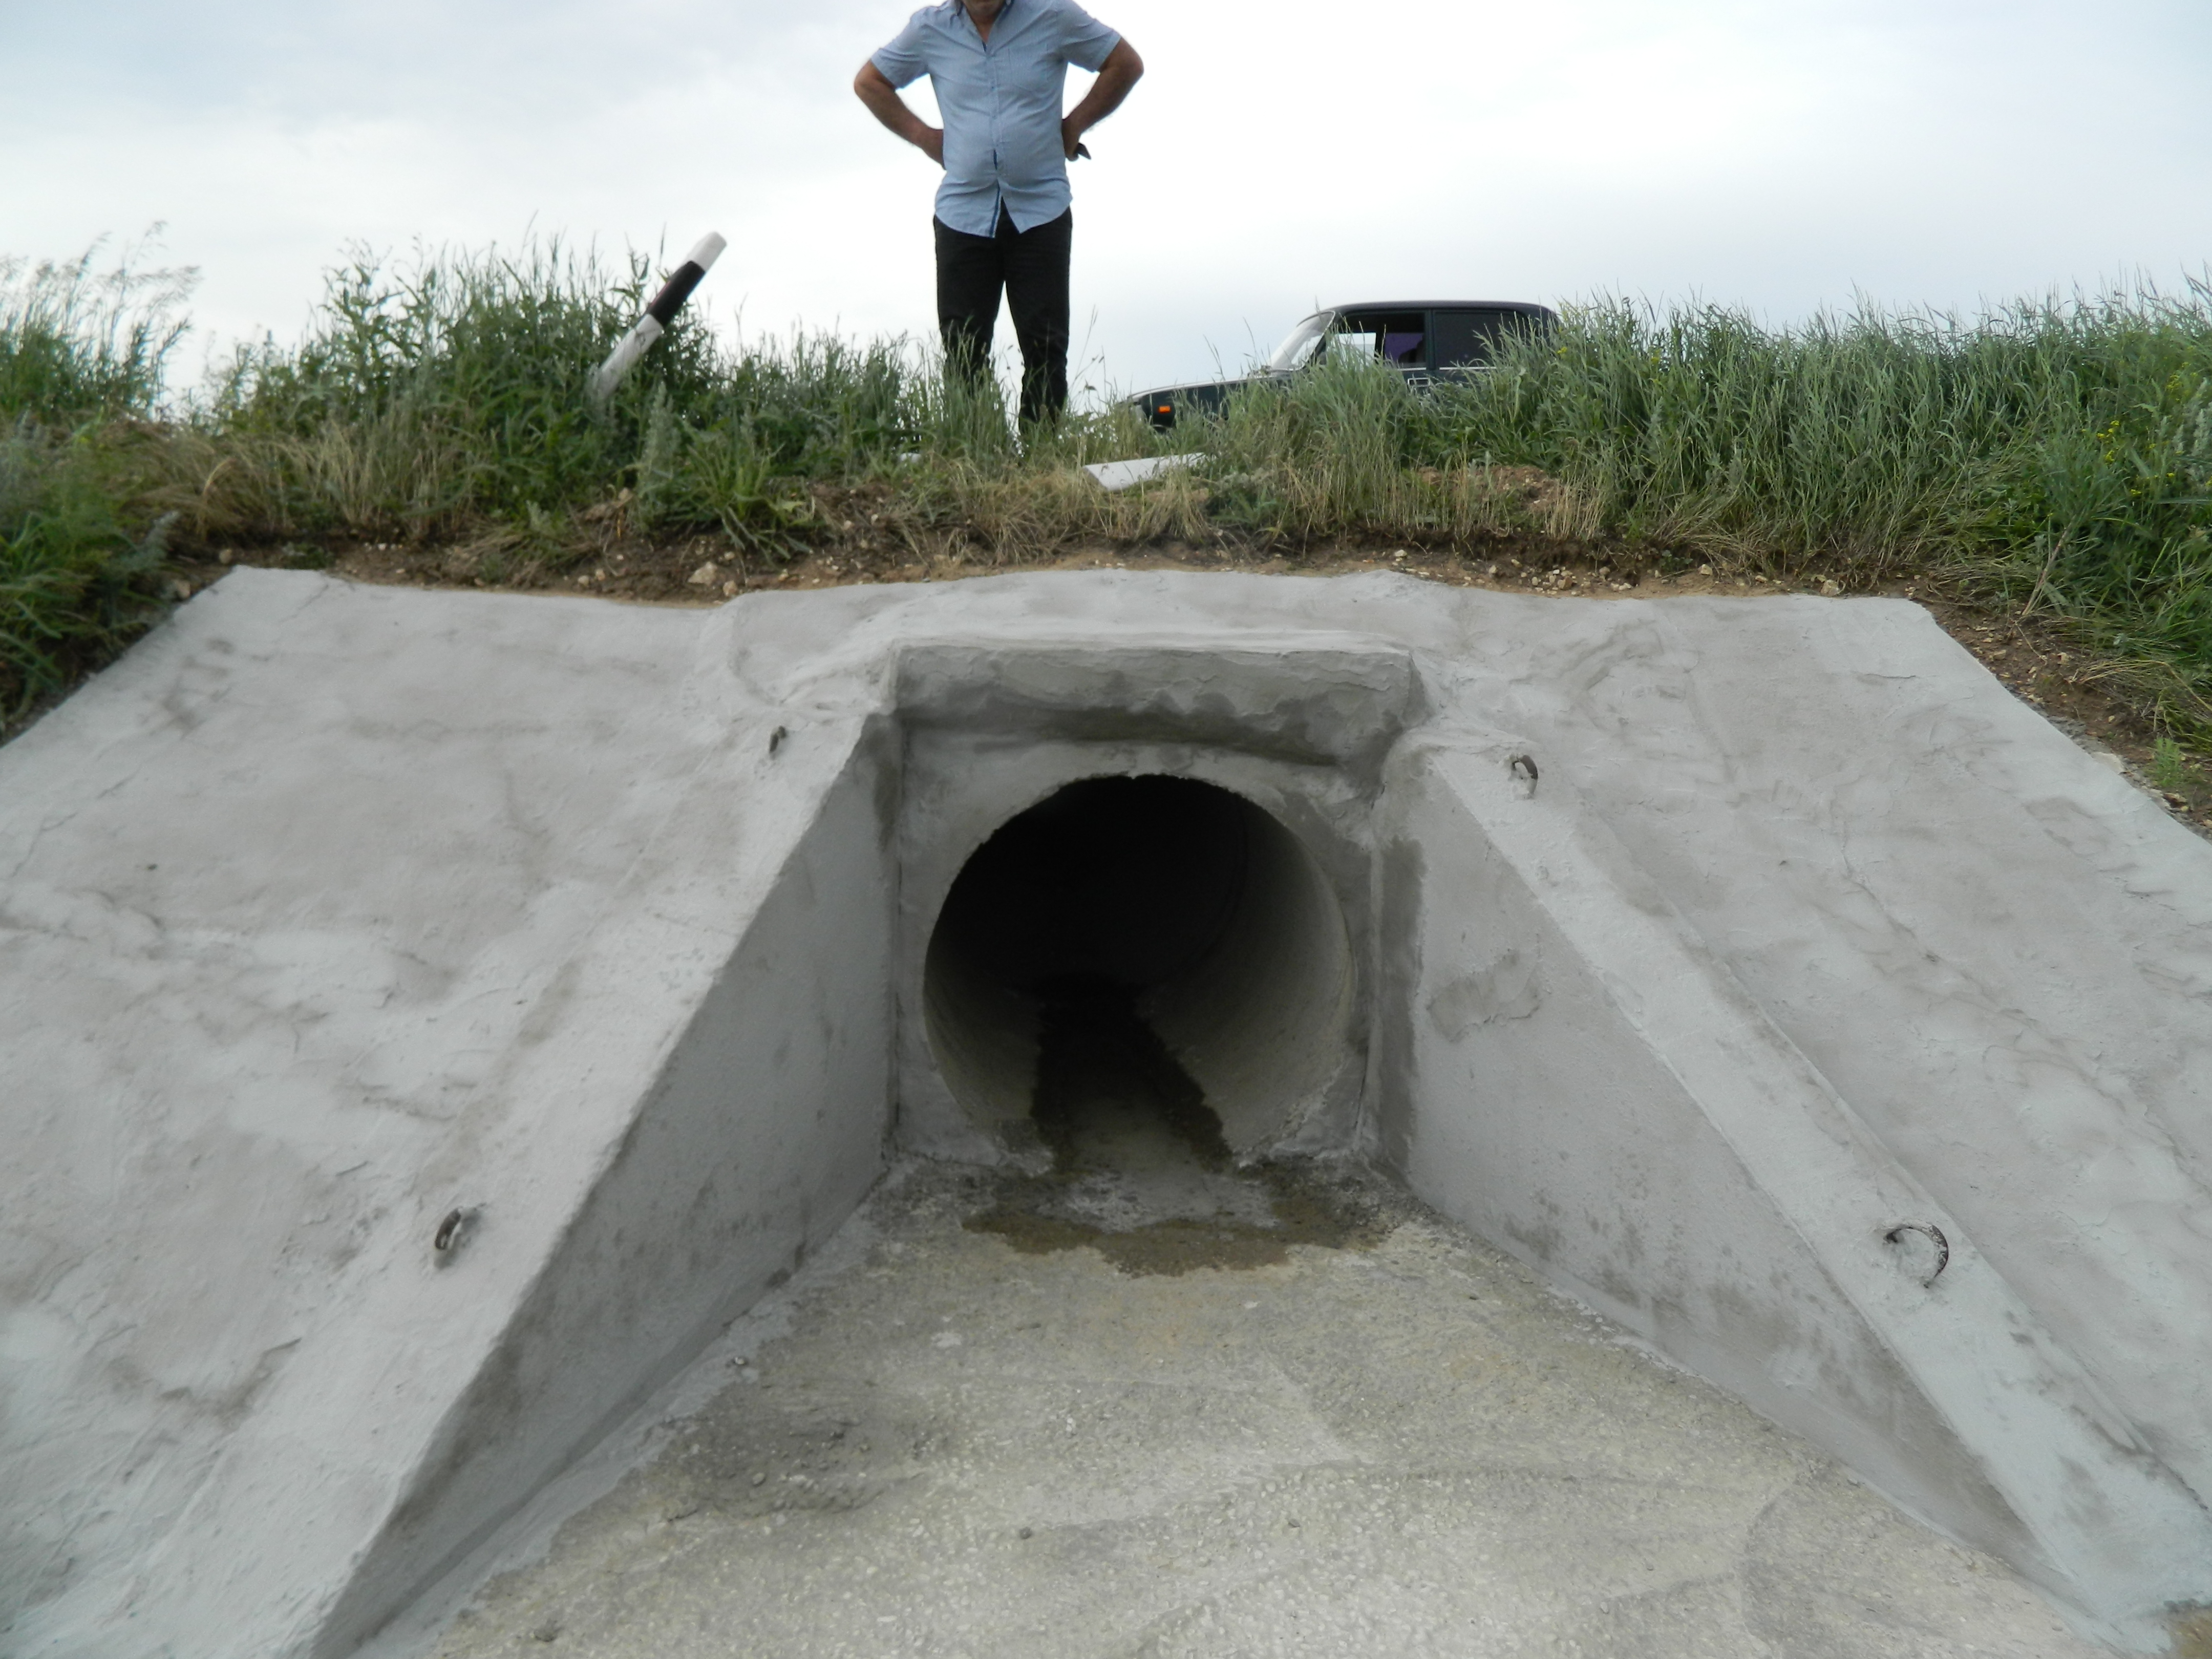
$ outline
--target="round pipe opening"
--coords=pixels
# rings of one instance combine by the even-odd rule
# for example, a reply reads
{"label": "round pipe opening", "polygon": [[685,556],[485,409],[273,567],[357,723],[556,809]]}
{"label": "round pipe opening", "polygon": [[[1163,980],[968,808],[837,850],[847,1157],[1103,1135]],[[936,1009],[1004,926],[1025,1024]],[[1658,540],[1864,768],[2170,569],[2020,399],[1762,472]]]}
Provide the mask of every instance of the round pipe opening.
{"label": "round pipe opening", "polygon": [[978,1124],[1003,1132],[1032,1117],[1042,1030],[1054,1009],[1103,998],[1135,1016],[1201,1091],[1231,1152],[1259,1152],[1297,1126],[1338,1072],[1348,1042],[1353,975],[1346,923],[1325,876],[1303,843],[1266,811],[1226,789],[1184,777],[1099,777],[1073,783],[1006,823],[969,859],[948,893],[926,952],[923,1002],[929,1043],[949,1088]]}

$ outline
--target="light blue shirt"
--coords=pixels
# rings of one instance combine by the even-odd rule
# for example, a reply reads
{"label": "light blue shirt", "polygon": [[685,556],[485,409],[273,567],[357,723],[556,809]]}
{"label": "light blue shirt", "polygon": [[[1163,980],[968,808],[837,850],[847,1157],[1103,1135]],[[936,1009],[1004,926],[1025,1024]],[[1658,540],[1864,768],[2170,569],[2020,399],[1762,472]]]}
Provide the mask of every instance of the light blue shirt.
{"label": "light blue shirt", "polygon": [[1121,38],[1069,0],[1006,0],[986,44],[959,0],[946,0],[916,11],[897,38],[872,55],[872,63],[896,88],[929,74],[944,121],[945,173],[936,197],[936,216],[951,228],[975,235],[995,234],[1002,202],[1019,231],[1057,219],[1073,203],[1061,137],[1066,67],[1071,64],[1094,72],[1101,69]]}

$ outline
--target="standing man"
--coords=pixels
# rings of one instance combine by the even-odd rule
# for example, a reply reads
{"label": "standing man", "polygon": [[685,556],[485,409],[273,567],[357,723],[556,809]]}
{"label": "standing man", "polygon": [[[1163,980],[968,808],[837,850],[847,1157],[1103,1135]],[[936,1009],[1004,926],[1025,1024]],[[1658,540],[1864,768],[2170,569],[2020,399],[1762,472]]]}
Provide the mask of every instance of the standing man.
{"label": "standing man", "polygon": [[[1025,422],[1055,418],[1066,404],[1073,217],[1066,163],[1078,155],[1083,134],[1117,108],[1143,72],[1142,61],[1127,42],[1069,0],[944,0],[917,11],[900,34],[864,64],[854,81],[855,93],[887,129],[921,149],[945,170],[936,199],[935,231],[938,313],[948,370],[977,380],[986,374],[1003,288],[1024,364],[1019,413]],[[898,89],[928,73],[945,124],[942,130],[924,124],[900,98]],[[1066,70],[1072,63],[1098,76],[1076,109],[1063,115]]]}

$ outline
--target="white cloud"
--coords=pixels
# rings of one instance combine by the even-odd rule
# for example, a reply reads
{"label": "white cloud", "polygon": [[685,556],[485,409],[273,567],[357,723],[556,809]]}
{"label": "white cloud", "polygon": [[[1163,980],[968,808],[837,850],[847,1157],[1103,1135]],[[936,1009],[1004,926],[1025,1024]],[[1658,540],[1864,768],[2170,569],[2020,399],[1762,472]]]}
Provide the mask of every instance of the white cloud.
{"label": "white cloud", "polygon": [[[2212,255],[2212,13],[2197,0],[2123,0],[2090,14],[2047,0],[1747,3],[1562,0],[1549,7],[1098,0],[1147,58],[1151,75],[1078,170],[1078,332],[1125,386],[1197,372],[1267,344],[1314,300],[1422,293],[1557,300],[1608,290],[1747,303],[1779,321],[1866,293],[1889,302],[1955,306],[2144,271],[2170,282]],[[711,227],[732,242],[702,299],[757,331],[804,323],[867,333],[930,328],[929,167],[872,125],[847,89],[854,69],[902,20],[900,1],[824,0],[805,9],[752,0],[447,3],[395,0],[305,8],[254,3],[0,11],[15,88],[0,114],[0,251],[59,255],[167,220],[168,254],[205,270],[198,310],[208,334],[296,331],[343,246],[512,241],[529,226],[605,246],[684,245]]]}

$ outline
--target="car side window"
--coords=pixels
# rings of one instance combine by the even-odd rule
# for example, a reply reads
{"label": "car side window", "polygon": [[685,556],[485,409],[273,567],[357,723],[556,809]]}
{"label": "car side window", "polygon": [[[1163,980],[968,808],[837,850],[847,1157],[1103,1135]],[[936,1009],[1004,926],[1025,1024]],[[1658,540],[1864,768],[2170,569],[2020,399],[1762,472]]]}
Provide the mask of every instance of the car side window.
{"label": "car side window", "polygon": [[1423,312],[1412,312],[1341,313],[1332,328],[1328,351],[1332,357],[1349,356],[1379,357],[1401,368],[1426,368],[1429,362],[1427,318]]}
{"label": "car side window", "polygon": [[1498,341],[1510,332],[1538,326],[1539,319],[1523,312],[1492,308],[1440,310],[1431,314],[1435,365],[1441,368],[1485,365],[1493,360]]}

